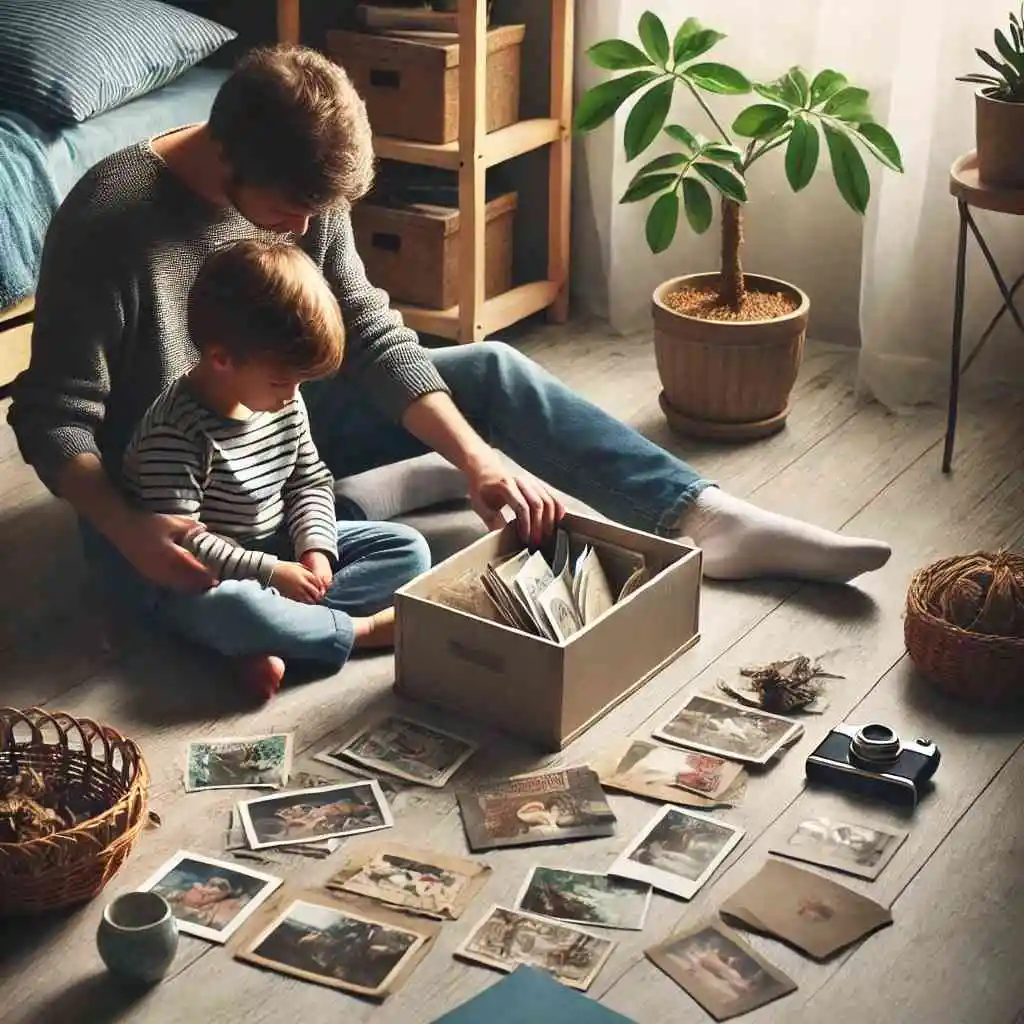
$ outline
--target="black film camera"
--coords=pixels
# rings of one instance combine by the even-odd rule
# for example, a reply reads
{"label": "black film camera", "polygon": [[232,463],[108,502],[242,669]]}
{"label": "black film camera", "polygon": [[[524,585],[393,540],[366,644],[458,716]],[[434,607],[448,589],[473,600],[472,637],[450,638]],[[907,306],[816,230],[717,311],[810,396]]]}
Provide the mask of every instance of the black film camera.
{"label": "black film camera", "polygon": [[844,722],[832,730],[806,760],[806,774],[809,779],[871,797],[914,808],[920,795],[923,784],[933,776],[940,762],[940,753],[936,745],[927,739],[919,738],[911,743],[903,743],[895,731],[884,725],[874,723],[859,727]]}

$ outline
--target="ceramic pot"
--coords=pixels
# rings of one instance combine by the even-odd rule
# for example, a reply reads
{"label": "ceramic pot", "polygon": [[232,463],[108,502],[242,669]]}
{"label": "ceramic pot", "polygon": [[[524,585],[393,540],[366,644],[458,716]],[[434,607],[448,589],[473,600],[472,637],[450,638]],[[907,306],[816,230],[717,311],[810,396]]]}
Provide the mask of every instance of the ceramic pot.
{"label": "ceramic pot", "polygon": [[165,975],[175,956],[178,945],[178,927],[170,906],[164,898],[152,892],[130,892],[121,895],[107,905],[97,931],[97,945],[100,956],[111,972],[126,980],[147,984],[155,983]]}
{"label": "ceramic pot", "polygon": [[984,184],[1005,188],[1024,189],[1024,146],[1020,143],[1024,136],[1024,103],[1012,103],[998,99],[986,94],[983,88],[976,93],[976,115],[975,120],[978,169],[979,177]]}

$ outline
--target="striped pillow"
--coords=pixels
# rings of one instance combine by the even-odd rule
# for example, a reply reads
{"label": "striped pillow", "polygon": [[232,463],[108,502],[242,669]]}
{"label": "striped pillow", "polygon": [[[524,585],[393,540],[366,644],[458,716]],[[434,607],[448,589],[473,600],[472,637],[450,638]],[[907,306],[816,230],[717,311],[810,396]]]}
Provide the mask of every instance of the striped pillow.
{"label": "striped pillow", "polygon": [[157,0],[0,0],[0,109],[10,109],[48,127],[81,122],[153,90],[178,77],[238,34],[212,21]]}

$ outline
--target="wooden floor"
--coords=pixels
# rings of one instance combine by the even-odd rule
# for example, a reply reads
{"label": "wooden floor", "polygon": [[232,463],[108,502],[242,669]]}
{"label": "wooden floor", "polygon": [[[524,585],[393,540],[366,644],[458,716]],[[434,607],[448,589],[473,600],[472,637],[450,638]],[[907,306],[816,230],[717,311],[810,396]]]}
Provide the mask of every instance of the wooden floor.
{"label": "wooden floor", "polygon": [[[690,904],[656,894],[644,933],[614,932],[619,944],[590,995],[642,1024],[678,1024],[710,1018],[643,957],[643,949],[706,917],[761,866],[772,844],[808,813],[848,814],[865,821],[905,821],[911,836],[876,882],[843,881],[892,907],[896,924],[825,965],[814,963],[774,941],[753,937],[754,946],[798,982],[798,992],[748,1016],[754,1021],[1009,1024],[1024,1007],[1022,850],[1024,771],[1021,714],[985,713],[939,698],[916,674],[903,648],[902,613],[907,584],[915,568],[943,555],[1024,542],[1024,395],[965,399],[954,474],[939,473],[942,414],[933,409],[902,419],[856,399],[852,352],[811,345],[804,364],[788,429],[769,441],[735,448],[678,442],[668,433],[657,407],[657,381],[649,340],[614,338],[577,326],[536,330],[517,343],[587,396],[691,460],[737,494],[848,533],[885,538],[895,547],[890,565],[849,587],[706,584],[701,642],[557,758],[547,760],[512,742],[492,739],[463,772],[462,779],[555,763],[582,763],[628,733],[643,736],[688,693],[734,677],[738,667],[799,652],[829,655],[829,665],[846,677],[831,684],[829,713],[808,720],[804,738],[768,772],[752,777],[743,803],[722,816],[746,829],[745,840]],[[291,690],[257,714],[233,710],[227,687],[204,666],[148,639],[127,638],[110,657],[98,642],[69,517],[19,463],[9,428],[0,428],[0,640],[3,704],[38,703],[107,721],[140,741],[153,773],[152,802],[164,825],[149,832],[103,897],[61,921],[0,925],[0,1016],[6,1024],[143,1021],[147,1024],[313,1021],[425,1024],[498,979],[492,971],[453,960],[452,952],[488,904],[512,900],[531,863],[604,869],[654,808],[640,800],[613,794],[618,836],[579,844],[497,851],[485,857],[496,871],[463,921],[444,925],[436,946],[408,984],[382,1006],[240,964],[222,949],[184,936],[170,977],[143,997],[113,988],[95,952],[93,936],[105,899],[140,882],[177,848],[220,856],[226,815],[237,791],[185,795],[181,782],[183,744],[189,736],[294,730],[300,757],[319,750],[359,712],[394,704],[390,657],[355,661],[338,677]],[[803,759],[832,722],[882,720],[909,736],[933,736],[944,753],[935,791],[912,819],[804,787]],[[467,850],[452,792],[407,789],[394,796],[395,838],[458,854]],[[268,869],[299,885],[318,886],[336,865],[283,854]],[[441,521],[440,552],[465,539],[466,513]]]}

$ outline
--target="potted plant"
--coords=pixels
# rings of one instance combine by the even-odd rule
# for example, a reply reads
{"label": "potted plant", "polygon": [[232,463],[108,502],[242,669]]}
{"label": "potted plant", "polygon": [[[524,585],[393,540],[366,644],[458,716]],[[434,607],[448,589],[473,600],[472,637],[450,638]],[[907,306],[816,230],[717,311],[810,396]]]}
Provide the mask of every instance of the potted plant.
{"label": "potted plant", "polygon": [[[705,55],[726,36],[692,18],[685,20],[671,40],[662,21],[648,10],[638,19],[639,44],[612,38],[589,47],[588,56],[597,67],[625,73],[594,86],[582,96],[575,113],[576,129],[590,132],[613,116],[626,100],[639,94],[624,124],[623,141],[627,161],[633,161],[660,137],[668,137],[674,148],[638,168],[620,202],[651,201],[646,221],[646,240],[653,253],[665,251],[675,237],[681,213],[694,232],[705,233],[713,221],[713,195],[721,202],[721,271],[677,276],[658,286],[653,297],[656,358],[662,385],[661,405],[674,429],[698,436],[741,438],[764,436],[783,427],[802,353],[810,302],[794,284],[744,272],[741,261],[743,205],[747,202],[747,171],[773,150],[783,150],[787,180],[795,193],[808,185],[818,165],[823,135],[839,194],[858,214],[866,211],[871,185],[862,152],[902,173],[901,154],[891,134],[870,116],[867,90],[852,86],[841,73],[827,68],[813,77],[794,66],[774,82],[754,83],[734,67],[706,60]],[[712,127],[708,137],[678,123],[666,123],[677,90],[692,97]],[[741,95],[754,90],[762,100],[741,110],[728,130],[711,109],[704,94]]]}
{"label": "potted plant", "polygon": [[1009,36],[1000,29],[995,29],[994,38],[998,57],[979,48],[975,52],[990,70],[985,73],[973,73],[959,77],[958,81],[973,83],[980,86],[976,93],[975,124],[978,173],[983,182],[999,187],[1024,188],[1024,3],[1020,15],[1011,12],[1009,16]]}

